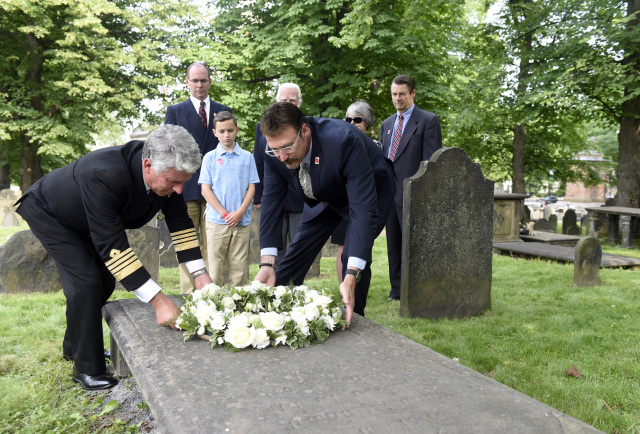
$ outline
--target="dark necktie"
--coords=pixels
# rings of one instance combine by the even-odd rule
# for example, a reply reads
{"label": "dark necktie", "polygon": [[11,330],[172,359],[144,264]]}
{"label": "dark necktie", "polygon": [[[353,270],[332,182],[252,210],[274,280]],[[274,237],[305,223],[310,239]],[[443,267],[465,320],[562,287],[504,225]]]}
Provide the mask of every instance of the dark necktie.
{"label": "dark necktie", "polygon": [[205,129],[207,128],[207,120],[205,106],[205,102],[203,101],[201,101],[200,106],[198,113],[202,124]]}
{"label": "dark necktie", "polygon": [[299,180],[305,195],[306,196],[311,199],[317,200],[313,194],[312,189],[310,176],[307,167],[307,163],[302,162],[300,166],[299,175]]}
{"label": "dark necktie", "polygon": [[389,155],[391,160],[394,161],[402,135],[403,121],[403,117],[404,116],[400,115],[397,127],[394,132],[391,150]]}

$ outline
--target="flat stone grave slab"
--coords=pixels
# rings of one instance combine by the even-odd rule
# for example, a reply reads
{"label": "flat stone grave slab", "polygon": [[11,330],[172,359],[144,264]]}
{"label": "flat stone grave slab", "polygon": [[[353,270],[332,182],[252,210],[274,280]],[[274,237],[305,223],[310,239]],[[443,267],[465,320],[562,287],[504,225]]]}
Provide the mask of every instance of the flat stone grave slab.
{"label": "flat stone grave slab", "polygon": [[219,348],[211,349],[209,343],[198,338],[184,343],[182,333],[158,326],[152,307],[135,299],[108,302],[102,310],[118,348],[110,349],[123,355],[162,433],[274,433],[293,432],[316,433],[342,432],[353,433],[482,433],[510,432],[527,433],[580,433],[599,432],[594,428],[472,370],[432,350],[355,314],[349,330],[333,332],[327,342],[296,350],[284,347],[234,352]]}
{"label": "flat stone grave slab", "polygon": [[560,234],[556,233],[539,231],[535,231],[529,235],[520,235],[521,239],[526,242],[536,242],[552,244],[559,245],[571,246],[575,246],[582,237],[564,234]]}
{"label": "flat stone grave slab", "polygon": [[[493,243],[493,249],[498,253],[514,254],[522,256],[539,257],[553,259],[562,262],[569,262],[573,263],[575,260],[575,254],[574,247],[570,247],[543,243],[526,242],[528,243]],[[601,268],[606,267],[629,267],[640,266],[640,258],[629,257],[620,255],[602,253]]]}

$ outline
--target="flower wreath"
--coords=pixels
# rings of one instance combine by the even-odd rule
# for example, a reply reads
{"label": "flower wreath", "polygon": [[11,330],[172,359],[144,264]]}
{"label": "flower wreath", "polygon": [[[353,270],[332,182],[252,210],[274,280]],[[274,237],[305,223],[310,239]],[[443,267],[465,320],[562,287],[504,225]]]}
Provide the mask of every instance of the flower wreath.
{"label": "flower wreath", "polygon": [[269,346],[288,345],[293,349],[308,346],[314,340],[323,341],[328,338],[329,332],[347,325],[340,310],[328,289],[316,290],[310,289],[303,285],[291,288],[282,286],[271,287],[254,280],[251,285],[229,289],[210,284],[188,295],[182,308],[182,312],[176,320],[176,326],[183,330],[185,341],[195,335],[210,340],[212,348],[219,344],[236,351],[250,346],[261,350]]}

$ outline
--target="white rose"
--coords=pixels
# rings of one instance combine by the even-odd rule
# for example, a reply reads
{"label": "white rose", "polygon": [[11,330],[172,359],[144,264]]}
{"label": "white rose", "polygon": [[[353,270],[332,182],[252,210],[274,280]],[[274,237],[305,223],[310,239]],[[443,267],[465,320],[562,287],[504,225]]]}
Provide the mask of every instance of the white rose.
{"label": "white rose", "polygon": [[192,298],[195,302],[196,301],[202,298],[202,294],[203,295],[201,290],[194,290],[192,293]]}
{"label": "white rose", "polygon": [[261,349],[265,348],[270,345],[270,341],[268,335],[265,329],[257,329],[255,332],[253,340],[252,345],[254,348]]}
{"label": "white rose", "polygon": [[272,305],[275,307],[273,308],[277,308],[281,305],[281,301],[280,299],[276,299],[274,301],[273,299]]}
{"label": "white rose", "polygon": [[232,297],[233,300],[238,301],[242,299],[242,296],[241,295],[237,293],[233,293],[231,297]]}
{"label": "white rose", "polygon": [[274,295],[277,299],[280,299],[286,292],[287,294],[287,287],[283,286],[279,286],[275,288]]}
{"label": "white rose", "polygon": [[309,304],[305,306],[305,315],[306,318],[308,322],[316,320],[319,317],[320,313],[318,307],[314,304]]}
{"label": "white rose", "polygon": [[280,314],[276,312],[261,312],[260,317],[261,321],[266,330],[272,331],[276,331],[280,330],[284,327],[285,323],[284,317]]}
{"label": "white rose", "polygon": [[294,288],[305,293],[308,291],[308,287],[305,285],[301,285]]}
{"label": "white rose", "polygon": [[308,323],[304,322],[306,323],[297,323],[298,328],[303,335],[308,336],[310,333],[310,329]]}
{"label": "white rose", "polygon": [[255,328],[238,325],[231,326],[231,323],[229,327],[225,332],[224,336],[224,340],[232,345],[237,348],[245,348],[253,343],[255,336],[256,332]]}
{"label": "white rose", "polygon": [[197,330],[197,334],[199,335],[203,335],[205,332],[205,328],[202,326],[200,326]]}
{"label": "white rose", "polygon": [[220,290],[220,287],[214,283],[211,283],[204,286],[201,291],[202,291],[202,295],[207,296],[213,296],[216,292]]}
{"label": "white rose", "polygon": [[251,287],[256,291],[267,287],[267,285],[257,280],[255,280],[251,282]]}
{"label": "white rose", "polygon": [[234,300],[230,297],[225,297],[222,299],[222,303],[225,309],[228,310],[232,311],[235,310],[236,306]]}
{"label": "white rose", "polygon": [[333,300],[331,297],[320,294],[317,294],[317,295],[313,297],[313,302],[318,305],[325,307],[329,305]]}

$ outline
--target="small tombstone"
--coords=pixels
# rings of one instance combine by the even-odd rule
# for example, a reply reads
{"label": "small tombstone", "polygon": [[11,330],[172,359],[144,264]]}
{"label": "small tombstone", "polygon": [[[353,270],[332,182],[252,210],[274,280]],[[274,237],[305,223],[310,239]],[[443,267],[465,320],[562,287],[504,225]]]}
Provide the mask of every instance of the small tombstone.
{"label": "small tombstone", "polygon": [[2,223],[3,228],[4,227],[14,227],[19,226],[19,220],[17,216],[14,212],[7,212],[4,216]]}
{"label": "small tombstone", "polygon": [[555,233],[557,228],[557,214],[551,214],[548,220],[544,219],[541,219],[535,222],[533,226],[534,231],[538,231],[549,232]]}
{"label": "small tombstone", "polygon": [[552,206],[548,205],[546,206],[545,206],[543,211],[544,213],[544,219],[548,221],[549,221],[551,216],[556,214],[555,210]]}
{"label": "small tombstone", "polygon": [[[575,210],[569,208],[564,214],[562,218],[562,233],[567,234],[574,235],[577,230],[577,216]],[[570,231],[575,232],[572,234],[570,232]]]}
{"label": "small tombstone", "polygon": [[491,307],[492,249],[494,206],[493,193],[494,183],[484,177],[479,164],[473,162],[463,150],[458,148],[442,148],[434,153],[429,162],[421,162],[417,174],[404,180],[404,206],[401,287],[401,314],[416,317],[440,318],[451,317],[467,317],[478,314]]}
{"label": "small tombstone", "polygon": [[602,284],[599,274],[602,256],[602,250],[598,239],[591,237],[585,237],[578,242],[575,248],[574,279],[574,286],[591,286]]}
{"label": "small tombstone", "polygon": [[531,210],[528,205],[523,205],[523,207],[524,213],[522,214],[522,218],[520,223],[525,225],[531,221]]}

